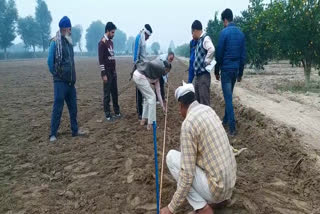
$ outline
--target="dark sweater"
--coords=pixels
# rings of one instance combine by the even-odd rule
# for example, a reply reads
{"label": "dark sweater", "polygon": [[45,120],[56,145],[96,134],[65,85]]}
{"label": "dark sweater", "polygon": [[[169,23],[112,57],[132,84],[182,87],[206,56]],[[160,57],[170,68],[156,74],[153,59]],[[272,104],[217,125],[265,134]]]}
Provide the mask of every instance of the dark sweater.
{"label": "dark sweater", "polygon": [[99,64],[100,64],[101,72],[101,76],[103,76],[107,75],[108,72],[116,72],[116,64],[114,56],[113,42],[109,39],[106,39],[104,36],[99,43],[98,46]]}

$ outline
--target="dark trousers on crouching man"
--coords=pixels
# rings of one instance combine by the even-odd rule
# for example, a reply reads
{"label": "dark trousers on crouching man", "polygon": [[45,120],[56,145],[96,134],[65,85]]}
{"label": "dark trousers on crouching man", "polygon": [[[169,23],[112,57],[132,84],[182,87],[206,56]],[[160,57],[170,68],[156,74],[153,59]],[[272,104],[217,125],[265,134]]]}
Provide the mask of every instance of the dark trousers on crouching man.
{"label": "dark trousers on crouching man", "polygon": [[114,72],[109,72],[107,73],[108,81],[103,84],[104,98],[104,102],[103,100],[104,106],[104,110],[106,117],[111,117],[110,100],[110,96],[112,96],[112,100],[114,112],[116,115],[120,114],[120,108],[118,102],[118,95],[117,78],[117,74]]}
{"label": "dark trousers on crouching man", "polygon": [[77,112],[77,98],[75,85],[61,81],[56,81],[58,82],[54,82],[54,101],[51,122],[51,132],[50,136],[57,136],[57,132],[59,127],[63,109],[64,105],[64,102],[66,102],[69,111],[71,127],[72,132],[72,136],[76,136],[78,133]]}
{"label": "dark trousers on crouching man", "polygon": [[136,88],[136,107],[138,115],[138,118],[141,119],[142,119],[143,105],[143,98],[142,93],[138,90],[140,89]]}
{"label": "dark trousers on crouching man", "polygon": [[195,83],[195,94],[196,100],[200,103],[205,105],[210,106],[210,90],[211,80],[211,76],[209,72],[204,72],[206,73],[201,73],[201,74],[196,76]]}

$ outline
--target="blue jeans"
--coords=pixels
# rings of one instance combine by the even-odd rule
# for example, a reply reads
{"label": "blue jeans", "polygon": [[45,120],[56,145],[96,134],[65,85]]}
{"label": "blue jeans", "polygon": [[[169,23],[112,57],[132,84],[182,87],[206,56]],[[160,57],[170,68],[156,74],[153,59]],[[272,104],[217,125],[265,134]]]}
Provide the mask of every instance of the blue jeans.
{"label": "blue jeans", "polygon": [[225,103],[225,115],[223,119],[223,123],[229,125],[229,130],[231,133],[235,131],[236,130],[235,125],[235,118],[233,104],[232,99],[233,101],[233,92],[234,86],[236,82],[238,74],[238,71],[222,71],[221,73],[221,77],[222,87]]}
{"label": "blue jeans", "polygon": [[64,82],[54,82],[54,101],[52,114],[51,123],[51,132],[50,136],[57,136],[57,132],[59,127],[63,109],[64,105],[64,101],[65,101],[68,107],[70,118],[72,134],[73,136],[77,134],[78,133],[77,114],[77,99],[75,86]]}

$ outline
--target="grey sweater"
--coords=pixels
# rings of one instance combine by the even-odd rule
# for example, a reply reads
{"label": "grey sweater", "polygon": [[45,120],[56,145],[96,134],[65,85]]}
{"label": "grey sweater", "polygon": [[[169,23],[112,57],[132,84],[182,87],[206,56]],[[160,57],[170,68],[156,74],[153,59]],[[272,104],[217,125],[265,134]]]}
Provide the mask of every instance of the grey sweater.
{"label": "grey sweater", "polygon": [[165,75],[165,66],[164,61],[163,61],[159,59],[155,59],[151,61],[141,62],[136,65],[139,72],[147,77],[147,78],[155,80],[161,78],[162,78],[163,75]]}

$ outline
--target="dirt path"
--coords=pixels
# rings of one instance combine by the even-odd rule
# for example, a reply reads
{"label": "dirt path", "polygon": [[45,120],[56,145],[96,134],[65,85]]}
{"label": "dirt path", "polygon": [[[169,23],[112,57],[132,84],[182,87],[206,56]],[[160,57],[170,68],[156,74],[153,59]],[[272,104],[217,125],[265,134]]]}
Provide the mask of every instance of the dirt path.
{"label": "dirt path", "polygon": [[[78,79],[77,88],[80,127],[90,132],[87,138],[72,138],[70,133],[68,113],[65,108],[58,138],[58,144],[49,144],[48,138],[52,100],[52,82],[44,61],[25,61],[17,63],[0,63],[0,213],[107,213],[142,214],[155,213],[155,185],[152,134],[138,124],[135,109],[135,87],[128,79],[132,64],[130,58],[119,58],[117,62],[118,78],[120,93],[119,101],[124,118],[114,123],[103,122],[102,101],[102,87],[96,58],[87,58],[76,61]],[[320,174],[316,169],[315,161],[300,145],[300,139],[290,128],[272,121],[253,109],[236,102],[239,135],[230,142],[237,148],[248,147],[247,151],[237,158],[238,170],[238,178],[231,206],[215,212],[219,214],[240,213],[266,214],[275,213],[306,213],[320,213]],[[179,149],[179,138],[182,119],[178,111],[178,105],[173,96],[174,91],[170,90],[168,121],[168,142],[166,152],[170,149]],[[174,90],[187,76],[183,71],[187,68],[182,62],[176,61],[170,76],[170,83]],[[175,183],[165,167],[162,205],[169,203],[176,187]],[[164,117],[158,107],[158,149],[160,162],[163,131]],[[219,93],[213,93],[213,107],[221,117],[224,108],[223,101]],[[178,212],[182,214],[191,209],[186,203]]]}
{"label": "dirt path", "polygon": [[256,93],[252,91],[241,87],[241,85],[246,84],[245,80],[240,86],[235,88],[235,95],[244,106],[253,108],[269,117],[278,122],[283,123],[298,130],[303,136],[303,142],[304,142],[320,150],[320,111],[312,107],[289,100],[284,97],[275,94],[271,95],[265,94],[261,95]]}

